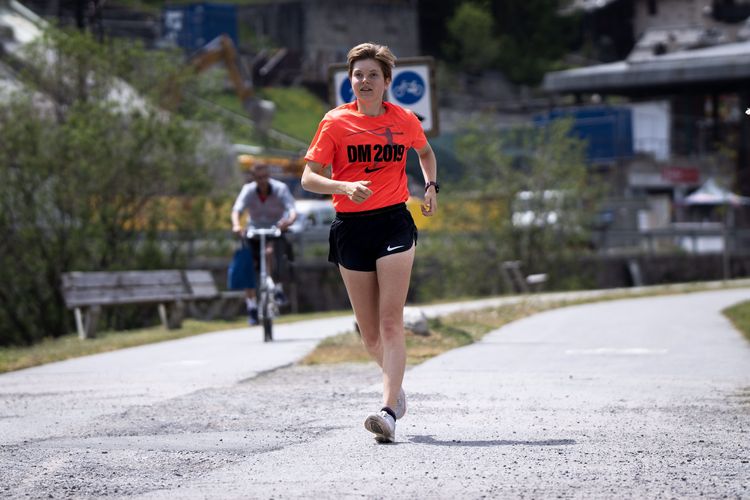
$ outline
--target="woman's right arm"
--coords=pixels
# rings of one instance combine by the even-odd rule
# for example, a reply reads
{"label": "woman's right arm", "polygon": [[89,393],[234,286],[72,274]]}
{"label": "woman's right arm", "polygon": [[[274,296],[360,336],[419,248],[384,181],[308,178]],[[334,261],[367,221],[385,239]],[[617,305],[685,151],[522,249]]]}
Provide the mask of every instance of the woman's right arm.
{"label": "woman's right arm", "polygon": [[362,203],[371,196],[372,192],[367,186],[372,182],[365,180],[352,182],[338,181],[330,179],[323,175],[324,165],[316,162],[308,161],[304,169],[301,180],[302,187],[308,191],[320,194],[342,194],[348,197],[352,201],[356,203]]}

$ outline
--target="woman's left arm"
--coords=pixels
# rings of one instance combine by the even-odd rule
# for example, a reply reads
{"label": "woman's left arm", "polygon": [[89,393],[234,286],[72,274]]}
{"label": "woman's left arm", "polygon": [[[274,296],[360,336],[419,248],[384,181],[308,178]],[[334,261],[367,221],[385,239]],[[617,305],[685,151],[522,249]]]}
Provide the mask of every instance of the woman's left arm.
{"label": "woman's left arm", "polygon": [[[430,182],[437,182],[437,172],[436,157],[431,147],[428,143],[422,148],[417,151],[426,186]],[[437,211],[437,191],[434,185],[425,190],[424,201],[421,207],[423,215],[428,216],[434,215]]]}

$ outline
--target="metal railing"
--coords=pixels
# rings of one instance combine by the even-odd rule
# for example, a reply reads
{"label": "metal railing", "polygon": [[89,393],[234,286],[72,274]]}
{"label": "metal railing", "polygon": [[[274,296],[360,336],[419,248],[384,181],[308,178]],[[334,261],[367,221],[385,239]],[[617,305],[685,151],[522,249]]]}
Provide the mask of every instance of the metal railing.
{"label": "metal railing", "polygon": [[601,253],[614,254],[632,252],[645,252],[649,254],[679,252],[698,254],[725,253],[723,251],[734,253],[750,248],[750,229],[725,228],[721,223],[702,223],[698,224],[676,223],[672,227],[644,230],[602,230],[594,232],[592,236],[593,243]]}

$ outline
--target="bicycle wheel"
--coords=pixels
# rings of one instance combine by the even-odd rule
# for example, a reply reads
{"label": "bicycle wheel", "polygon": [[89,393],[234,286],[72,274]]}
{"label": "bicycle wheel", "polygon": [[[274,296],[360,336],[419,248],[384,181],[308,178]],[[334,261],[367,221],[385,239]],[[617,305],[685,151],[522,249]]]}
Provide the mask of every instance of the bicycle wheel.
{"label": "bicycle wheel", "polygon": [[272,331],[273,323],[272,318],[266,316],[263,320],[264,342],[268,342],[273,340],[273,335]]}
{"label": "bicycle wheel", "polygon": [[261,319],[264,335],[264,342],[268,342],[273,340],[273,332],[272,334],[274,312],[272,300],[270,295],[271,291],[267,288],[265,288],[262,294],[262,321]]}

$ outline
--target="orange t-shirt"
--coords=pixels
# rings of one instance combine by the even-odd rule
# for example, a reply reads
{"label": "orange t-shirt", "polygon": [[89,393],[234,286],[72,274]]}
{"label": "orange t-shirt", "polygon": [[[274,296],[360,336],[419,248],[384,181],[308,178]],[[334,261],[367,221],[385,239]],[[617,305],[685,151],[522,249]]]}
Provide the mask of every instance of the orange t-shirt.
{"label": "orange t-shirt", "polygon": [[356,101],[338,107],[328,112],[320,123],[315,136],[305,156],[306,160],[326,165],[332,164],[332,179],[348,182],[370,180],[369,188],[374,192],[365,202],[358,204],[351,201],[346,195],[333,194],[333,205],[338,212],[355,212],[371,210],[408,201],[409,195],[405,167],[408,148],[422,149],[427,143],[422,126],[414,113],[391,103],[384,101],[385,112],[377,117],[366,116],[358,111]]}

